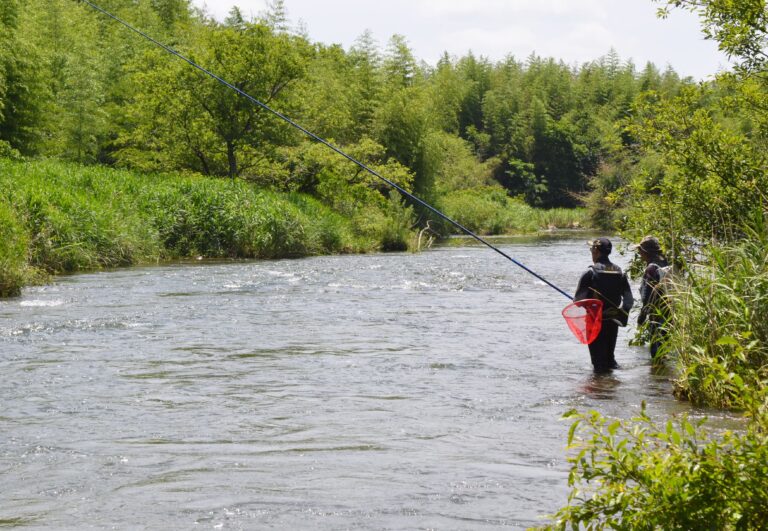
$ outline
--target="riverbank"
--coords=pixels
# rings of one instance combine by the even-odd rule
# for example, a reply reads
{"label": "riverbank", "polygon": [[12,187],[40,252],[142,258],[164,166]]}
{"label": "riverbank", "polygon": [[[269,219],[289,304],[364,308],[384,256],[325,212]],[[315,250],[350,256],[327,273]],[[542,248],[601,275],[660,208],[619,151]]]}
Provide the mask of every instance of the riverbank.
{"label": "riverbank", "polygon": [[101,167],[88,167],[51,161],[19,162],[0,160],[0,232],[0,295],[14,295],[24,285],[39,281],[48,275],[192,257],[262,258],[293,257],[327,253],[362,252],[378,248],[398,230],[387,219],[360,228],[311,197],[299,194],[282,194],[255,188],[244,182],[205,178],[193,175],[144,175]]}
{"label": "riverbank", "polygon": [[[413,227],[412,212],[395,200],[382,200],[380,204],[360,204],[353,213],[341,214],[312,196],[296,193],[283,193],[260,188],[246,182],[204,177],[192,174],[144,174],[98,166],[84,166],[53,161],[14,161],[0,158],[0,296],[16,296],[23,286],[42,282],[51,275],[188,258],[273,258],[410,249],[423,245]],[[516,200],[494,197],[503,223],[494,225],[494,230],[529,232],[556,226],[572,226],[585,218],[584,212],[538,211]],[[471,205],[485,204],[489,194],[475,194]],[[490,231],[467,218],[470,228],[484,234]],[[464,213],[479,212],[480,208],[464,208]]]}

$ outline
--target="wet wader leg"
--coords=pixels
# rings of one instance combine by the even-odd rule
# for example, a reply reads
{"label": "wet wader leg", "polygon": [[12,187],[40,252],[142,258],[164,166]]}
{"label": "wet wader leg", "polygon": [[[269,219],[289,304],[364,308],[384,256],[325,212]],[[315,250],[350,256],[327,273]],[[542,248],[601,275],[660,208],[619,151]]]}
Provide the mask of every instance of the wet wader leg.
{"label": "wet wader leg", "polygon": [[663,323],[650,323],[650,353],[652,361],[657,359],[658,351],[663,341],[664,341],[665,331]]}
{"label": "wet wader leg", "polygon": [[600,333],[596,339],[588,346],[593,367],[596,372],[604,372],[618,367],[614,355],[618,332],[618,325],[612,321],[603,321]]}

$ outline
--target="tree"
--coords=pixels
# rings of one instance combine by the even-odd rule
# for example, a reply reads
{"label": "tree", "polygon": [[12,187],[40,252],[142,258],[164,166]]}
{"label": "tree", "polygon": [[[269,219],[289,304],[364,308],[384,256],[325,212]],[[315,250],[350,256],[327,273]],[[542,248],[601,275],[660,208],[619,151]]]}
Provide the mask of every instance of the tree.
{"label": "tree", "polygon": [[381,68],[382,59],[371,31],[367,30],[357,38],[349,53],[349,58],[352,68],[351,77],[348,81],[355,89],[355,95],[349,102],[353,119],[354,138],[358,138],[365,135],[370,135],[374,122],[374,117],[377,109],[381,103],[381,98],[384,91],[384,76]]}
{"label": "tree", "polygon": [[267,4],[267,10],[264,15],[264,23],[270,28],[277,33],[288,33],[290,28],[287,9],[284,0],[270,0]]}
{"label": "tree", "polygon": [[411,50],[408,45],[405,36],[395,34],[391,38],[387,47],[387,52],[383,64],[386,79],[388,84],[395,88],[402,88],[412,86],[417,79],[418,69],[416,61]]}
{"label": "tree", "polygon": [[[229,88],[205,77],[185,63],[151,51],[143,59],[143,68],[133,76],[138,90],[128,111],[135,126],[121,136],[122,148],[118,157],[125,163],[148,169],[188,168],[208,174],[238,177],[253,170],[275,145],[290,143],[292,133],[282,122],[246,98],[238,95]],[[261,23],[245,23],[242,28],[226,27],[211,21],[188,46],[191,58],[266,105],[274,106],[287,102],[285,95],[290,86],[304,76],[310,51],[309,45],[304,39],[280,33]]]}
{"label": "tree", "polygon": [[40,62],[41,78],[44,82],[46,100],[44,118],[37,123],[36,127],[41,133],[40,152],[45,155],[83,162],[96,162],[109,126],[105,103],[107,88],[105,84],[106,66],[104,53],[96,47],[98,29],[85,6],[65,0],[29,0],[27,14],[24,18],[24,23],[40,52]]}
{"label": "tree", "polygon": [[151,6],[157,14],[166,31],[172,32],[180,26],[188,24],[191,19],[190,0],[151,0]]}
{"label": "tree", "polygon": [[30,39],[31,35],[21,30],[23,4],[18,0],[9,0],[0,5],[0,142],[4,142],[24,154],[36,154],[40,146],[41,138],[39,125],[44,118],[45,104],[47,97],[46,88],[43,80],[39,50]]}
{"label": "tree", "polygon": [[303,125],[323,138],[332,139],[343,144],[350,143],[359,138],[355,134],[354,102],[359,91],[353,77],[353,68],[349,58],[339,45],[329,46],[317,45],[311,60],[308,65],[306,76],[296,86],[291,95],[292,106],[298,110],[298,117]]}
{"label": "tree", "polygon": [[476,131],[483,131],[484,127],[482,110],[482,106],[485,94],[490,88],[490,75],[492,70],[491,65],[487,60],[482,58],[478,59],[470,52],[467,56],[459,60],[457,64],[457,71],[468,85],[464,95],[459,116],[459,128],[461,133],[465,135],[470,126]]}
{"label": "tree", "polygon": [[469,82],[461,77],[446,52],[436,66],[429,79],[430,100],[432,104],[437,126],[444,131],[457,135],[460,133],[460,116],[463,102],[471,86]]}
{"label": "tree", "polygon": [[[719,47],[738,62],[735,73],[720,74],[715,82],[696,87],[681,81],[672,70],[662,74],[661,93],[648,93],[641,101],[630,131],[641,143],[644,155],[657,154],[662,162],[660,172],[638,174],[625,189],[631,215],[628,229],[640,233],[655,223],[662,238],[682,244],[676,235],[683,228],[690,237],[699,240],[727,241],[742,238],[745,224],[758,212],[765,212],[767,182],[764,169],[768,163],[765,153],[768,141],[768,80],[765,76],[766,7],[764,1],[727,2],[719,0],[700,1],[669,1],[660,14],[665,15],[672,6],[693,10],[701,16],[705,37],[718,41]],[[647,212],[649,208],[666,213],[662,222],[651,220]],[[663,93],[674,97],[665,100]]]}

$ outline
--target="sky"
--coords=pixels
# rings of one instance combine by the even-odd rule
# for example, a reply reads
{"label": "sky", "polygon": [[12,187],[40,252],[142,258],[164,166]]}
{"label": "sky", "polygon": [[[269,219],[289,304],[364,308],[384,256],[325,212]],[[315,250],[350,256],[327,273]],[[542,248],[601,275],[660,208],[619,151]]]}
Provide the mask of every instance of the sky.
{"label": "sky", "polygon": [[[669,65],[680,75],[703,80],[728,67],[727,57],[718,51],[715,42],[703,40],[697,15],[675,9],[667,19],[656,18],[656,11],[663,4],[647,0],[284,0],[291,24],[296,27],[301,25],[313,41],[329,44],[340,44],[347,50],[365,30],[370,30],[382,51],[393,34],[404,35],[416,58],[433,66],[445,51],[458,58],[470,52],[494,61],[501,60],[510,54],[522,61],[532,53],[561,60],[570,65],[579,65],[606,55],[613,47],[623,60],[631,59],[640,70],[649,60],[662,70]],[[246,17],[262,15],[267,7],[267,0],[193,0],[194,4],[221,21],[235,4]]]}

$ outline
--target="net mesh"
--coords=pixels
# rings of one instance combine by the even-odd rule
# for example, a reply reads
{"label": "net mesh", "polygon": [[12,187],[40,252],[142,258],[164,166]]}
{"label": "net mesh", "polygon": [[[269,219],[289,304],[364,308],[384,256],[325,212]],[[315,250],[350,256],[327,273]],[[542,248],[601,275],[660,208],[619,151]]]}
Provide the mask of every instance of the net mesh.
{"label": "net mesh", "polygon": [[602,315],[603,305],[602,301],[595,299],[583,299],[570,304],[563,309],[562,314],[566,321],[570,329],[579,341],[584,344],[589,344],[593,342],[600,332],[602,324]]}

